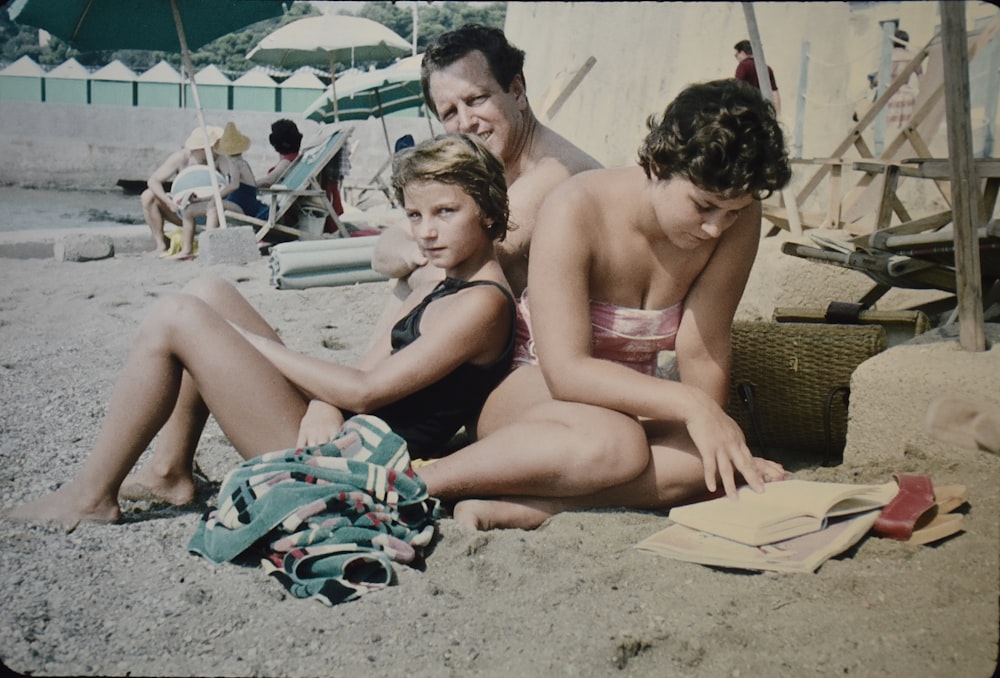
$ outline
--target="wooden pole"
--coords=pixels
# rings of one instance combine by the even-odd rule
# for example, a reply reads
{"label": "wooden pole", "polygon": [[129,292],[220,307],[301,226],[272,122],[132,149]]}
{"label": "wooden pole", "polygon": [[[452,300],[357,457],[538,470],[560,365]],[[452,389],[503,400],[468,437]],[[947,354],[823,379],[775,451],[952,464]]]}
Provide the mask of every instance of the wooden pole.
{"label": "wooden pole", "polygon": [[940,0],[939,5],[942,22],[942,40],[944,71],[947,137],[951,175],[951,182],[960,342],[963,349],[972,352],[985,350],[984,322],[982,304],[981,275],[977,230],[982,219],[978,182],[973,161],[970,115],[970,98],[965,4]]}
{"label": "wooden pole", "polygon": [[[773,105],[774,99],[770,84],[770,79],[762,44],[760,38],[752,2],[743,2],[743,7],[752,48],[755,67],[757,73],[760,90],[765,99]],[[781,192],[784,200],[789,223],[790,233],[797,235],[801,235],[803,231],[799,215],[797,202],[794,193],[786,187]]]}
{"label": "wooden pole", "polygon": [[193,65],[188,47],[181,17],[176,0],[171,0],[171,6],[182,54],[182,60],[190,78],[197,116],[204,136],[204,148],[209,169],[210,179],[213,191],[213,196],[220,228],[227,228],[225,211],[217,178],[217,172],[212,149],[212,143],[209,137],[195,79],[195,75]]}

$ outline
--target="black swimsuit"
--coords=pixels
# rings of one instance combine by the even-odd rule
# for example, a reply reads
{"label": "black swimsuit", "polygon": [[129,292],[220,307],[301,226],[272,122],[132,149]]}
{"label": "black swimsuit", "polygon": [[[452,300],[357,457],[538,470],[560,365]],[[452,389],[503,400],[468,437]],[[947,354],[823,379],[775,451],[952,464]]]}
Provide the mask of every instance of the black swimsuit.
{"label": "black swimsuit", "polygon": [[440,455],[443,447],[460,428],[477,416],[488,395],[509,372],[514,352],[516,312],[514,300],[509,291],[500,285],[490,281],[478,281],[470,282],[449,278],[443,281],[392,328],[391,341],[393,353],[403,349],[420,337],[420,321],[427,306],[436,300],[474,286],[493,285],[502,291],[509,301],[510,321],[508,342],[502,354],[489,365],[463,364],[437,381],[401,399],[371,413],[385,421],[393,430],[407,441],[410,456],[427,458]]}

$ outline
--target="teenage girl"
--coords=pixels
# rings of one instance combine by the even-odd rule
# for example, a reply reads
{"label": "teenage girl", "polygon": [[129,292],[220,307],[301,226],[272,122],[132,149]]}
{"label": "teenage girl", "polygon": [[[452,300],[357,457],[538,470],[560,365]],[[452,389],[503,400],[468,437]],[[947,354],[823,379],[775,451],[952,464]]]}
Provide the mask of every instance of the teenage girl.
{"label": "teenage girl", "polygon": [[[470,528],[535,527],[553,514],[568,509],[617,506],[661,510],[721,489],[732,495],[741,479],[757,491],[786,475],[780,464],[752,456],[739,426],[725,413],[731,353],[731,324],[756,254],[761,226],[761,199],[785,186],[791,174],[784,138],[772,107],[756,89],[732,79],[687,86],[658,118],[651,117],[635,166],[584,172],[566,180],[550,194],[541,208],[531,243],[527,292],[518,305],[521,316],[514,370],[489,397],[477,425],[478,442],[418,471],[430,494],[444,500],[469,499],[456,504],[455,519]],[[658,352],[675,350],[680,382],[655,377]]]}

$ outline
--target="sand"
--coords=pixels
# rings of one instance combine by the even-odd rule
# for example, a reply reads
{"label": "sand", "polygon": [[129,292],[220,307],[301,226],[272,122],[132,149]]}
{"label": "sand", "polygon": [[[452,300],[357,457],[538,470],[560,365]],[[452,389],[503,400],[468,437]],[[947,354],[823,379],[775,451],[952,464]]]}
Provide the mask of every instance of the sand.
{"label": "sand", "polygon": [[[814,459],[785,460],[799,478],[884,483],[894,471],[930,473],[937,483],[963,483],[970,489],[964,532],[935,546],[914,547],[870,536],[813,574],[764,574],[721,570],[661,558],[633,549],[635,543],[663,527],[666,518],[654,512],[603,510],[561,514],[536,531],[465,532],[447,518],[423,571],[399,567],[395,585],[334,608],[294,598],[259,568],[214,564],[185,552],[187,542],[224,474],[240,460],[216,426],[209,424],[197,460],[207,480],[196,505],[182,510],[129,506],[121,525],[82,526],[74,532],[0,523],[0,661],[17,672],[34,675],[284,676],[617,676],[990,676],[996,667],[998,628],[998,456],[955,447],[911,444],[897,457],[875,454],[908,436],[893,426],[898,413],[918,411],[922,403],[900,398],[882,407],[871,455],[855,454],[841,466],[820,468]],[[208,271],[235,282],[295,349],[342,362],[358,358],[388,290],[383,282],[291,292],[270,288],[265,259],[246,266],[210,266],[202,262],[168,262],[124,251],[101,262],[63,263],[50,259],[0,258],[0,462],[0,508],[49,492],[72,476],[90,449],[132,336],[151,303]],[[83,227],[142,237],[142,227],[117,224],[115,217],[138,216],[137,200],[114,195],[61,194],[0,188],[0,230],[29,229],[31,234],[4,233],[0,245]],[[776,294],[774,247],[766,245],[742,313],[752,316]],[[794,265],[801,288],[826,285],[827,266]],[[950,351],[937,351],[930,369],[947,374]],[[106,211],[104,221],[88,222],[94,208]],[[995,374],[979,374],[980,382],[995,383]]]}

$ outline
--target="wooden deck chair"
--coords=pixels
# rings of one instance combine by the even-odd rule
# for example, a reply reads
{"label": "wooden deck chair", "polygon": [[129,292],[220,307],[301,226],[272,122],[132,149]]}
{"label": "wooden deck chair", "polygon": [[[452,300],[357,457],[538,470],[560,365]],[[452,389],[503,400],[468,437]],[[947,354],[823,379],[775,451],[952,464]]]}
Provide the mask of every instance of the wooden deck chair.
{"label": "wooden deck chair", "polygon": [[370,179],[365,183],[358,184],[345,182],[344,190],[350,197],[350,202],[355,205],[359,205],[365,200],[368,193],[373,192],[382,193],[390,205],[397,206],[395,198],[391,187],[383,176],[386,170],[389,169],[392,162],[392,157],[388,157],[380,166]]}
{"label": "wooden deck chair", "polygon": [[259,190],[262,200],[270,206],[266,220],[231,211],[225,211],[227,219],[248,224],[258,228],[256,236],[259,243],[272,231],[280,232],[301,239],[318,239],[323,236],[283,225],[280,220],[302,199],[308,199],[310,203],[317,202],[336,225],[340,237],[349,237],[349,231],[338,216],[321,185],[321,173],[343,147],[354,128],[343,128],[335,129],[331,126],[325,126],[317,143],[303,150],[285,172],[279,183]]}

